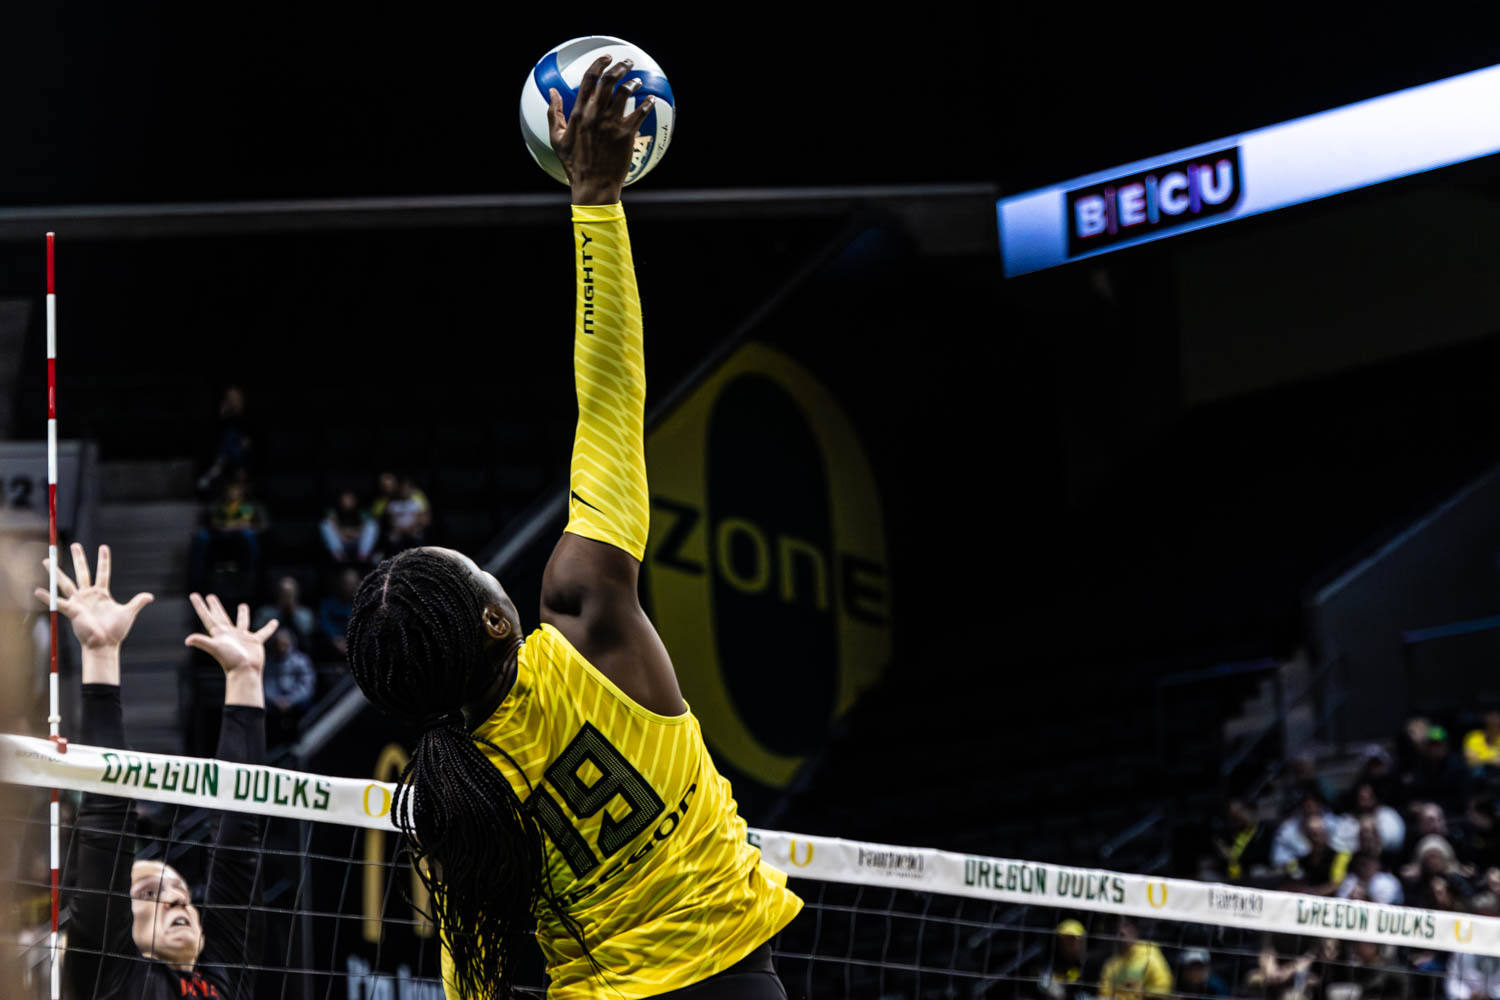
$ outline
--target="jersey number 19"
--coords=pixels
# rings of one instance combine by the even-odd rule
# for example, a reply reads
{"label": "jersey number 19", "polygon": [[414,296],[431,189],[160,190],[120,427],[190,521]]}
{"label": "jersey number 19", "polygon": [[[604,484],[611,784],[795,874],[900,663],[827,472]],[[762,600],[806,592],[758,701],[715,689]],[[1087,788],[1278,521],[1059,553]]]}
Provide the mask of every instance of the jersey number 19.
{"label": "jersey number 19", "polygon": [[[607,813],[602,816],[596,844],[598,856],[545,788],[537,787],[531,803],[542,826],[557,847],[577,879],[582,879],[604,861],[632,842],[666,810],[663,801],[625,757],[590,723],[586,723],[545,773],[545,780],[559,793],[569,809],[582,822],[600,813],[610,801],[619,795],[630,809],[627,815],[618,821]],[[587,761],[600,773],[592,783],[586,783],[577,773]]]}

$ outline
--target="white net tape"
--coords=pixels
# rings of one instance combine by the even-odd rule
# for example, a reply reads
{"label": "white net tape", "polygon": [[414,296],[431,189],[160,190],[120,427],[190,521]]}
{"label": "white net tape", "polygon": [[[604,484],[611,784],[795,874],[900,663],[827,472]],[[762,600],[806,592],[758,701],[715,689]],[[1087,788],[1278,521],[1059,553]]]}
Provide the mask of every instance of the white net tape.
{"label": "white net tape", "polygon": [[[1268,950],[1289,963],[1316,952],[1320,940],[1375,943],[1388,955],[1461,954],[1500,966],[1500,918],[1396,906],[775,831],[750,831],[769,862],[787,871],[809,907],[775,944],[780,969],[793,995],[807,995],[952,996],[1031,995],[1038,981],[1033,966],[1056,944],[1055,927],[1061,918],[1082,917],[1095,939],[1121,915],[1152,928],[1157,941],[1182,950],[1199,943],[1260,967]],[[262,906],[269,923],[302,924],[280,935],[263,968],[282,975],[270,996],[376,996],[386,976],[402,996],[425,996],[437,967],[430,926],[403,901],[411,872],[395,851],[389,815],[393,787],[390,783],[301,773],[272,767],[72,745],[63,754],[48,740],[0,734],[0,781],[35,787],[97,792],[173,806],[168,832],[156,837],[166,856],[202,840],[193,830],[211,810],[259,814],[299,822],[272,824],[261,852],[273,890]],[[388,938],[409,938],[416,948],[392,945],[397,964],[379,950]],[[339,940],[372,943],[374,950],[341,948]],[[1254,981],[1253,971],[1236,970],[1237,981]],[[329,992],[335,980],[357,984]]]}

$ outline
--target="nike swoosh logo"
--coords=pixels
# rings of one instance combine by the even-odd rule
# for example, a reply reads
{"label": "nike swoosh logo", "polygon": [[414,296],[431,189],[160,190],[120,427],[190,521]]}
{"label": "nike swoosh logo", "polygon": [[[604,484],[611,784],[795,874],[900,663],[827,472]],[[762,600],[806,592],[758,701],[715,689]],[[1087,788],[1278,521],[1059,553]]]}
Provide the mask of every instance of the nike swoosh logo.
{"label": "nike swoosh logo", "polygon": [[602,510],[587,501],[579,495],[576,491],[570,490],[570,494],[571,498],[598,512],[602,513]]}

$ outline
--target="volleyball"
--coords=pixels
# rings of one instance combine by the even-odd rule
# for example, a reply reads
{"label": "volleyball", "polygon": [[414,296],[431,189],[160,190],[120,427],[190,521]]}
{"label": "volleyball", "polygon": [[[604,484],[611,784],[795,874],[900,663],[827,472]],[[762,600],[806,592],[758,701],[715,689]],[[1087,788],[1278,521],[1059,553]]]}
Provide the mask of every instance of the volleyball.
{"label": "volleyball", "polygon": [[560,183],[569,184],[566,174],[551,145],[547,116],[550,88],[559,90],[565,115],[571,115],[578,87],[588,66],[602,55],[610,55],[615,62],[629,58],[635,64],[623,80],[640,80],[640,86],[626,104],[626,114],[635,109],[637,101],[655,96],[655,105],[640,127],[629,173],[624,183],[628,186],[648,174],[664,158],[672,136],[676,105],[666,76],[653,58],[635,45],[613,36],[585,36],[566,41],[546,53],[535,65],[525,81],[520,100],[520,124],[526,147],[539,166]]}

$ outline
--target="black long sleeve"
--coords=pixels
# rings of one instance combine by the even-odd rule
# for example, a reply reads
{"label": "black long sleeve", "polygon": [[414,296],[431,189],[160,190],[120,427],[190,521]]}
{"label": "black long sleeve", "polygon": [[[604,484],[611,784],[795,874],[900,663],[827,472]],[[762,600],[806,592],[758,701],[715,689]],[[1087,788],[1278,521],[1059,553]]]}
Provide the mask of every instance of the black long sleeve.
{"label": "black long sleeve", "polygon": [[[131,799],[88,793],[82,796],[74,839],[75,884],[69,902],[69,951],[65,969],[74,993],[81,996],[108,996],[123,985],[136,962],[114,956],[135,956],[129,888],[134,852],[135,825]],[[87,683],[83,686],[80,743],[122,749],[126,746],[119,686]]]}
{"label": "black long sleeve", "polygon": [[[250,996],[253,975],[237,971],[248,965],[259,965],[265,933],[263,913],[251,908],[259,876],[264,818],[254,813],[228,812],[221,814],[207,869],[203,917],[206,943],[198,965],[206,973],[218,975],[229,981],[231,997]],[[216,758],[232,762],[262,764],[266,757],[265,710],[260,708],[225,705]],[[243,983],[234,980],[244,975]]]}
{"label": "black long sleeve", "polygon": [[[135,844],[133,800],[109,795],[84,794],[80,807],[75,837],[75,887],[70,894],[69,950],[65,964],[65,997],[145,1000],[214,995],[227,999],[253,996],[253,975],[242,967],[259,963],[264,937],[263,917],[249,908],[255,894],[263,818],[245,813],[221,813],[207,871],[202,914],[205,942],[196,973],[176,973],[160,962],[142,960],[134,942],[129,891]],[[119,686],[87,683],[84,687],[80,743],[127,750]],[[225,705],[217,758],[256,765],[266,759],[264,709]],[[218,993],[184,992],[196,982],[213,984]]]}

